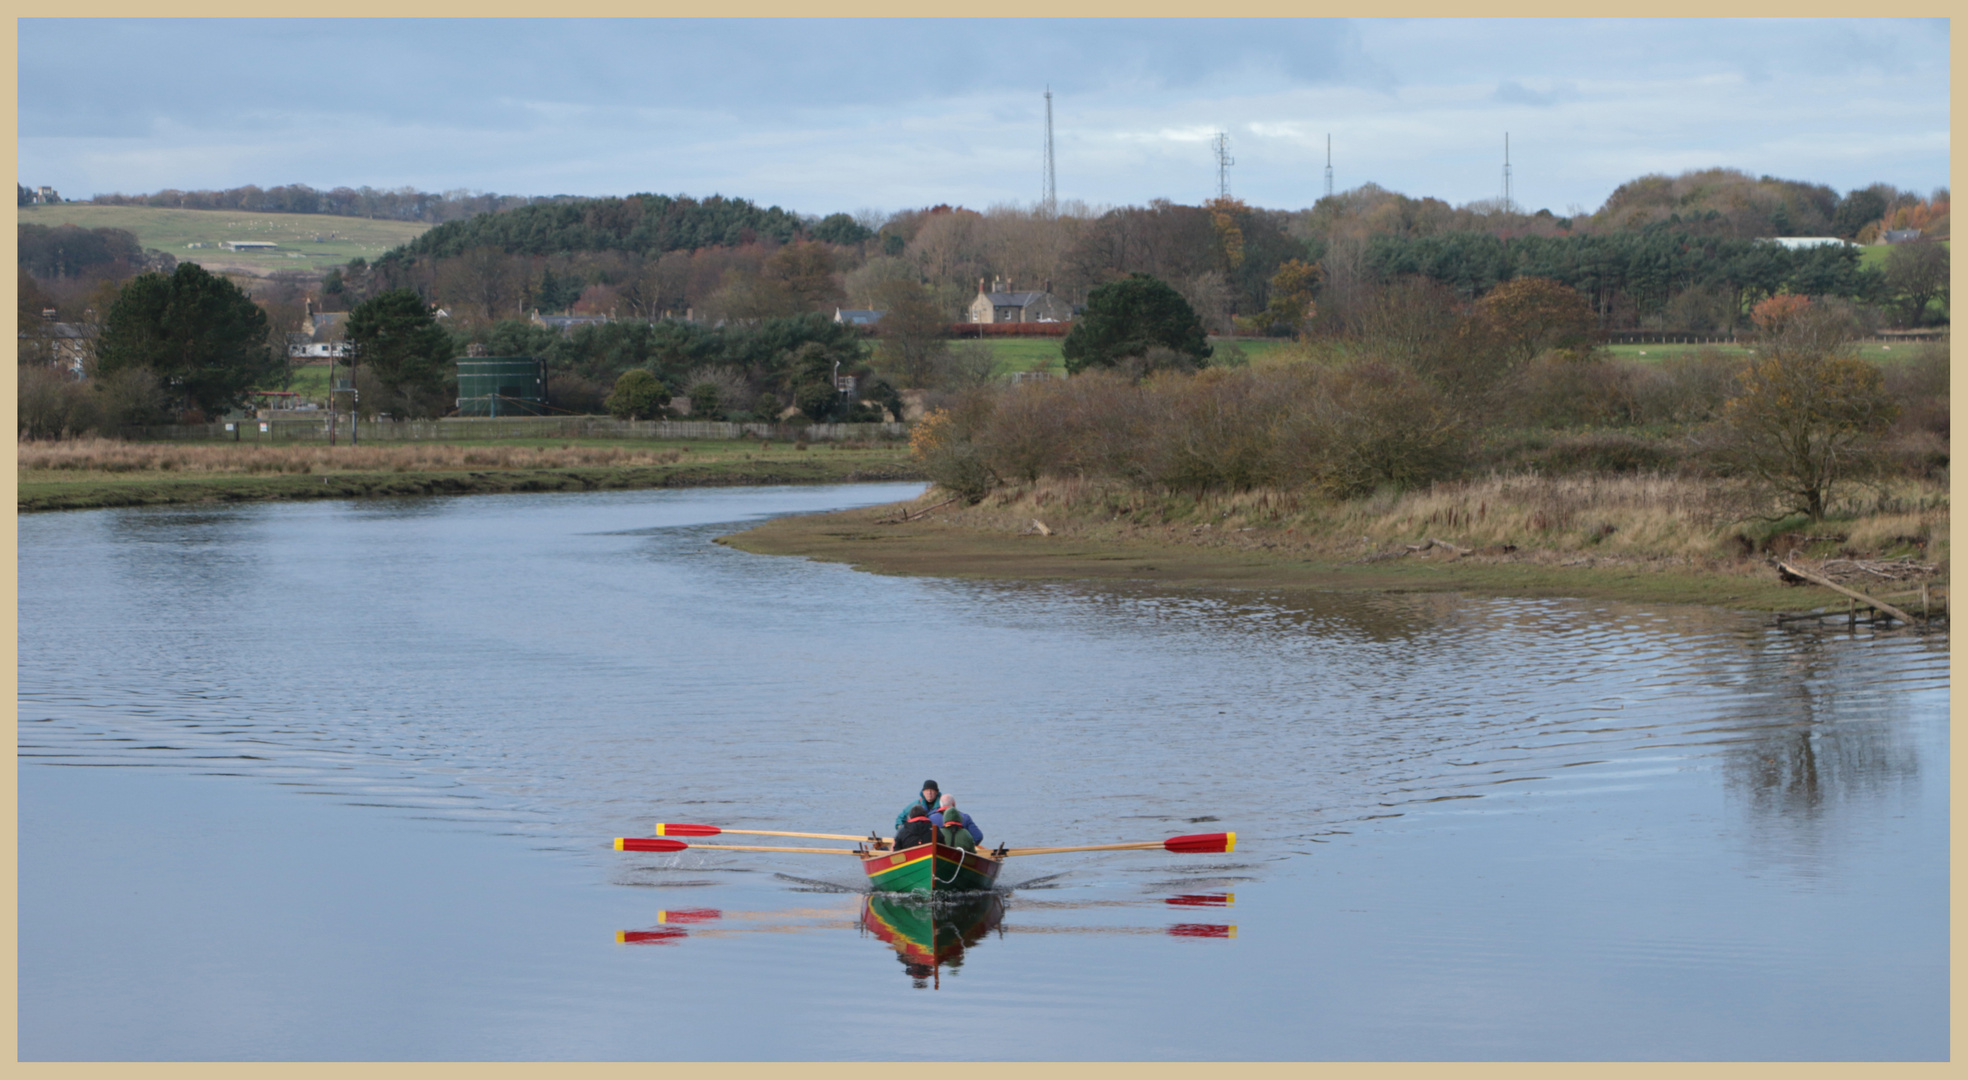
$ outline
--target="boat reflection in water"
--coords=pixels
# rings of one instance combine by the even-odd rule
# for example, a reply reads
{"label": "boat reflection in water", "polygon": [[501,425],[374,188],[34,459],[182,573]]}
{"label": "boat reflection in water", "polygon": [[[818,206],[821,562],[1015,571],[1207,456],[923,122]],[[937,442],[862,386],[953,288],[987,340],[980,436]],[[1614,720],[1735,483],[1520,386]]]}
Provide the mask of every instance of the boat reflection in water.
{"label": "boat reflection in water", "polygon": [[[917,988],[939,988],[942,968],[960,969],[967,952],[994,934],[1019,933],[1130,935],[1233,939],[1238,935],[1236,925],[1195,921],[1153,925],[1062,925],[1049,919],[1053,913],[1094,909],[1226,908],[1234,904],[1234,893],[1187,894],[1140,900],[1065,901],[1038,899],[1012,900],[1010,890],[957,893],[867,893],[850,904],[759,912],[698,908],[660,911],[655,927],[615,933],[618,944],[675,945],[689,940],[745,933],[788,933],[853,927],[891,947]],[[1019,910],[1022,918],[1005,923],[1010,909]]]}
{"label": "boat reflection in water", "polygon": [[861,927],[891,947],[918,988],[928,985],[940,988],[941,966],[961,967],[965,951],[995,930],[1000,930],[1005,911],[1004,892],[994,891],[933,894],[871,893],[862,900]]}

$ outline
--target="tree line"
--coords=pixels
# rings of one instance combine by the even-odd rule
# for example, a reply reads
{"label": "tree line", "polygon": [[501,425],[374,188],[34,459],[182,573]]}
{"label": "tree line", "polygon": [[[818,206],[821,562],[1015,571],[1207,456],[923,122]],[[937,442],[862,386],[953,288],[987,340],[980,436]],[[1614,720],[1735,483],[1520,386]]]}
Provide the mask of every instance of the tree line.
{"label": "tree line", "polygon": [[542,204],[577,201],[575,196],[521,196],[456,190],[439,193],[419,191],[409,186],[390,189],[340,186],[324,191],[300,183],[263,188],[253,184],[229,189],[182,190],[169,188],[155,193],[130,195],[118,193],[95,195],[90,201],[98,205],[148,206],[161,208],[314,214],[435,223],[450,222]]}

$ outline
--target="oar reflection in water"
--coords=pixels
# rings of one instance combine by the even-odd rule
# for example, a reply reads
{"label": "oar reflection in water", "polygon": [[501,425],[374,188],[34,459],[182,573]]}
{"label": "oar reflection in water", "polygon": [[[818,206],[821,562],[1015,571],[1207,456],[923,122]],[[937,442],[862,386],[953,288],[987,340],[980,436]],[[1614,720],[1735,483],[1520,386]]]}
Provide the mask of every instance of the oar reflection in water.
{"label": "oar reflection in water", "polygon": [[[695,938],[714,938],[753,933],[797,933],[853,927],[891,947],[917,988],[939,988],[942,968],[960,969],[967,951],[994,934],[1107,935],[1232,939],[1238,934],[1235,924],[1185,922],[1163,925],[1061,925],[1029,920],[1032,915],[1053,911],[1151,907],[1218,908],[1234,905],[1234,893],[1184,894],[1157,898],[1079,901],[1035,900],[1012,901],[1006,891],[934,895],[886,893],[861,894],[854,903],[759,912],[698,908],[660,911],[655,927],[616,933],[618,944],[671,945]],[[1005,923],[1008,909],[1024,909],[1029,921]]]}

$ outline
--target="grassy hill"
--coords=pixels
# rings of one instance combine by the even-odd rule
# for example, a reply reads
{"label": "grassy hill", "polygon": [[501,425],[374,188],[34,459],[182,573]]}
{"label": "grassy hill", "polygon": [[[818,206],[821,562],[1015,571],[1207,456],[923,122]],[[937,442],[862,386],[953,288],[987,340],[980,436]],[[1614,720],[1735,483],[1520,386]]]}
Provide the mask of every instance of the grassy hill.
{"label": "grassy hill", "polygon": [[[18,223],[51,226],[67,223],[86,228],[113,227],[133,232],[142,246],[169,252],[180,260],[196,262],[212,270],[232,270],[264,275],[281,270],[325,271],[358,256],[371,259],[422,234],[430,228],[428,224],[326,215],[276,214],[67,203],[18,207]],[[262,253],[225,251],[217,247],[221,240],[270,241],[281,245],[277,251]],[[204,243],[204,248],[189,248],[192,243]]]}
{"label": "grassy hill", "polygon": [[[1874,268],[1883,268],[1886,259],[1893,246],[1885,244],[1866,245],[1860,248],[1860,258],[1862,266]],[[1939,242],[1951,252],[1951,242],[1944,239]]]}

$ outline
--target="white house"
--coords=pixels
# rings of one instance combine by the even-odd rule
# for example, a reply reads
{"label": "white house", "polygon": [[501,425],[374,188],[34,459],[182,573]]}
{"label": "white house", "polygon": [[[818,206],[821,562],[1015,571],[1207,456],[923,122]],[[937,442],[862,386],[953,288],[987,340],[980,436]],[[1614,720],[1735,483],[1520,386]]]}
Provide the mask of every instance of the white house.
{"label": "white house", "polygon": [[1791,250],[1805,249],[1823,246],[1835,245],[1856,246],[1845,240],[1834,237],[1777,237],[1775,238],[1765,238],[1770,242],[1775,243]]}

